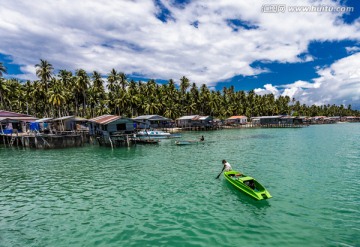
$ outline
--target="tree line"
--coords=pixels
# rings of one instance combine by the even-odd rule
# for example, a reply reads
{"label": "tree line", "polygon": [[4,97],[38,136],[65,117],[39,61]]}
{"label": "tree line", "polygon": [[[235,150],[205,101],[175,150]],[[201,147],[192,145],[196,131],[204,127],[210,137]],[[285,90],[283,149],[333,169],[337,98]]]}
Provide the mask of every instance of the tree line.
{"label": "tree line", "polygon": [[328,105],[318,106],[314,105],[308,106],[286,96],[281,96],[277,98],[272,94],[258,95],[252,90],[247,92],[243,91],[235,91],[234,86],[225,87],[221,90],[210,90],[205,83],[199,87],[184,76],[180,80],[179,87],[171,78],[166,84],[157,84],[154,79],[146,82],[129,80],[125,74],[112,69],[106,77],[107,81],[106,85],[101,73],[94,71],[89,75],[84,69],[78,69],[73,73],[67,70],[60,70],[55,76],[53,66],[47,61],[41,59],[39,64],[35,64],[38,80],[22,82],[17,79],[3,79],[3,74],[7,72],[6,67],[0,62],[0,109],[32,115],[38,117],[58,117],[72,115],[88,118],[99,116],[105,114],[112,114],[133,117],[141,115],[160,115],[173,119],[186,115],[209,115],[222,119],[235,115],[244,115],[248,117],[280,115],[311,116],[360,116],[359,111],[351,109],[351,105],[346,106]]}

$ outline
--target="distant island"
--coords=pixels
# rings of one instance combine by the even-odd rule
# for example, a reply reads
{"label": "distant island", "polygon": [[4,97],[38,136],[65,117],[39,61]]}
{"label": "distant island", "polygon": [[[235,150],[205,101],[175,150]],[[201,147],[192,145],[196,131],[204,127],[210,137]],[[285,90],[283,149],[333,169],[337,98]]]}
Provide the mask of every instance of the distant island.
{"label": "distant island", "polygon": [[157,114],[174,120],[180,116],[196,114],[209,115],[222,119],[236,115],[243,115],[248,117],[280,115],[305,116],[360,116],[360,111],[352,109],[350,104],[346,107],[334,105],[308,106],[286,96],[281,96],[277,98],[272,94],[258,95],[253,90],[247,91],[235,91],[233,86],[225,87],[220,91],[210,90],[205,83],[199,87],[184,76],[180,80],[178,88],[172,78],[165,84],[158,84],[152,79],[146,82],[129,80],[124,73],[112,69],[107,76],[106,86],[102,75],[94,70],[90,75],[83,69],[76,70],[74,74],[67,70],[60,70],[55,76],[53,66],[47,61],[41,59],[39,64],[35,65],[39,80],[22,82],[17,79],[4,79],[3,75],[8,69],[0,62],[0,109],[33,115],[39,117],[59,117],[69,115],[74,115],[86,118],[90,118],[105,114],[113,114],[128,117]]}

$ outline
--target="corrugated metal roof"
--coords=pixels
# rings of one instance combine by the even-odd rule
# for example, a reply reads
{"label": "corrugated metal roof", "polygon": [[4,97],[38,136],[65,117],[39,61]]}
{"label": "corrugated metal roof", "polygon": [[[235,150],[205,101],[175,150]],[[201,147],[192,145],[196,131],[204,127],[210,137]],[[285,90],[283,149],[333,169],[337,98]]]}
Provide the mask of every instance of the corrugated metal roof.
{"label": "corrugated metal roof", "polygon": [[121,118],[120,116],[110,115],[101,115],[103,116],[96,117],[89,120],[87,121],[96,123],[101,124],[107,124],[117,120]]}
{"label": "corrugated metal roof", "polygon": [[19,113],[13,112],[2,110],[0,110],[0,117],[31,117],[35,118],[33,116],[25,114],[21,114]]}
{"label": "corrugated metal roof", "polygon": [[131,119],[136,120],[146,120],[161,121],[166,121],[171,119],[167,118],[166,118],[162,116],[158,115],[141,115],[143,116],[139,116]]}
{"label": "corrugated metal roof", "polygon": [[52,120],[56,121],[65,120],[73,118],[75,118],[75,116],[65,116],[58,118]]}
{"label": "corrugated metal roof", "polygon": [[58,118],[52,120],[55,121],[66,120],[73,119],[75,121],[88,121],[88,119],[80,117],[70,116],[65,116]]}
{"label": "corrugated metal roof", "polygon": [[74,120],[79,122],[83,122],[88,121],[88,119],[80,117],[75,117]]}
{"label": "corrugated metal roof", "polygon": [[205,120],[211,117],[212,116],[200,116],[199,115],[198,120]]}
{"label": "corrugated metal roof", "polygon": [[279,118],[283,117],[279,115],[277,116],[265,116],[253,117],[250,119],[272,119]]}
{"label": "corrugated metal roof", "polygon": [[53,119],[54,118],[42,118],[35,121],[36,122],[47,122]]}
{"label": "corrugated metal roof", "polygon": [[188,116],[184,116],[177,119],[178,120],[192,120],[200,116],[198,115],[192,115]]}
{"label": "corrugated metal roof", "polygon": [[245,116],[232,116],[228,118],[229,120],[232,119],[242,119],[246,118],[247,120],[247,117]]}
{"label": "corrugated metal roof", "polygon": [[151,118],[155,116],[159,116],[157,115],[143,115],[133,118],[135,120],[146,120]]}
{"label": "corrugated metal roof", "polygon": [[7,120],[21,121],[24,122],[32,122],[38,119],[38,118],[33,117],[29,116],[31,117],[2,117],[1,116],[0,121]]}

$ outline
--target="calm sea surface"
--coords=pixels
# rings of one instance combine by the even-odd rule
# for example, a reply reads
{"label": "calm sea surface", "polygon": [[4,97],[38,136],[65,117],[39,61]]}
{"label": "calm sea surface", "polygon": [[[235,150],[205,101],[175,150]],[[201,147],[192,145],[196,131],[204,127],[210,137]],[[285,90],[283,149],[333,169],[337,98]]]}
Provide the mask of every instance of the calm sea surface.
{"label": "calm sea surface", "polygon": [[[157,146],[140,145],[115,149],[92,146],[59,150],[0,149],[0,246],[225,246],[360,246],[360,154],[359,149],[360,123],[311,126],[298,129],[242,129],[183,133],[183,139],[192,139],[205,135],[205,142],[197,145],[175,146],[174,140],[164,140]],[[269,200],[256,201],[233,188],[223,177],[215,179],[222,168],[221,159],[226,159],[234,168],[254,177],[264,185],[274,197]]]}

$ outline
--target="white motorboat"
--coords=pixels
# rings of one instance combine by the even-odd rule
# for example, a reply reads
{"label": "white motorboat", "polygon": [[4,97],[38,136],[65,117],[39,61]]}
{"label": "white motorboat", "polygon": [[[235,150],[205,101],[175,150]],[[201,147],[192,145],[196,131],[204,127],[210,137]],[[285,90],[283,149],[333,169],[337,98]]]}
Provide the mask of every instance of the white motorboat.
{"label": "white motorboat", "polygon": [[145,138],[149,137],[150,138],[170,138],[171,136],[171,134],[167,132],[156,130],[145,130],[143,131],[139,131],[137,134],[137,136],[141,138]]}

